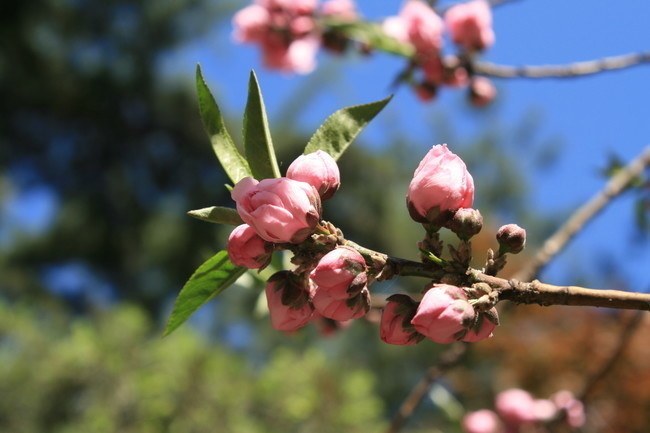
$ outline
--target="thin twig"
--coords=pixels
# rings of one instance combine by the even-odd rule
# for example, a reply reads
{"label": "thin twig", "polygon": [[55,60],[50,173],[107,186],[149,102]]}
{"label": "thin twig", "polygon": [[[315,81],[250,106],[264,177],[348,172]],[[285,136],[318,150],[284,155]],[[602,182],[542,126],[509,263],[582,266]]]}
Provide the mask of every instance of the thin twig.
{"label": "thin twig", "polygon": [[582,391],[576,397],[584,403],[596,386],[612,369],[621,358],[625,350],[628,346],[643,317],[644,313],[638,310],[634,315],[627,323],[621,332],[621,334],[617,340],[617,344],[610,356],[602,365],[600,369],[592,375],[590,379],[586,382]]}
{"label": "thin twig", "polygon": [[459,363],[463,356],[467,350],[467,345],[459,342],[455,344],[442,354],[438,363],[428,369],[426,374],[411,390],[409,394],[402,403],[389,428],[385,433],[396,433],[400,431],[422,401],[434,382],[444,373],[449,369]]}
{"label": "thin twig", "polygon": [[646,167],[650,165],[650,146],[647,146],[634,160],[615,174],[607,183],[604,188],[581,207],[549,238],[545,242],[536,254],[534,258],[530,261],[515,274],[514,278],[523,281],[529,281],[534,278],[549,261],[564,248],[569,241],[592,219],[615,197],[625,191],[632,181],[640,175]]}
{"label": "thin twig", "polygon": [[587,61],[579,62],[563,65],[517,66],[500,65],[488,62],[480,61],[473,63],[473,71],[478,74],[483,75],[502,78],[568,78],[594,74],[607,71],[626,68],[650,62],[650,51],[642,52],[610,57]]}

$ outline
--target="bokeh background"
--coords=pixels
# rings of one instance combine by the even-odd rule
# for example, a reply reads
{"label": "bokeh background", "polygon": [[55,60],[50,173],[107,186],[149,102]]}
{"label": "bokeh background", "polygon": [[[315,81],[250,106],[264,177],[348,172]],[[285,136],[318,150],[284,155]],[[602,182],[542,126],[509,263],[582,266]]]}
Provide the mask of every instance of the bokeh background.
{"label": "bokeh background", "polygon": [[[386,98],[404,60],[384,54],[319,57],[319,68],[309,76],[286,76],[263,69],[256,48],[232,43],[230,19],[247,2],[208,0],[38,0],[2,3],[0,11],[0,432],[381,432],[406,394],[446,348],[428,341],[414,347],[393,347],[380,343],[376,325],[364,320],[326,336],[317,325],[290,337],[272,330],[260,299],[260,281],[250,275],[200,310],[186,326],[163,340],[161,334],[175,296],[196,267],[224,246],[230,229],[186,217],[185,211],[213,205],[233,205],[223,184],[228,181],[214,157],[200,122],[193,83],[198,61],[235,137],[239,139],[249,71],[257,70],[282,168],[289,165],[321,122],[337,108]],[[421,229],[409,219],[403,201],[412,171],[431,145],[445,142],[468,163],[477,185],[476,204],[488,222],[475,246],[478,252],[493,244],[492,233],[502,223],[517,222],[529,231],[528,255],[577,207],[602,187],[613,160],[630,161],[650,141],[648,65],[576,79],[495,79],[500,96],[488,109],[471,108],[462,90],[444,89],[435,103],[423,104],[406,88],[398,88],[394,99],[341,160],[343,187],[325,208],[325,215],[355,241],[391,254],[414,259]],[[456,431],[463,412],[491,406],[494,393],[509,387],[524,387],[540,398],[564,388],[579,392],[615,347],[627,317],[620,312],[533,306],[502,309],[502,322],[493,339],[473,345],[463,363],[437,384],[405,428],[407,432]],[[505,64],[560,64],[650,49],[649,5],[645,0],[579,2],[518,0],[494,8],[496,43],[484,59]],[[628,191],[599,216],[540,274],[545,282],[639,291],[649,290],[650,249],[642,218],[647,206],[648,188]],[[645,319],[618,364],[589,394],[587,432],[638,432],[650,429],[650,376],[645,339],[650,326]],[[358,1],[363,16],[374,21],[396,13],[400,2]],[[386,283],[375,290],[388,293],[424,283],[407,279]],[[527,258],[523,255],[505,270],[512,273]]]}

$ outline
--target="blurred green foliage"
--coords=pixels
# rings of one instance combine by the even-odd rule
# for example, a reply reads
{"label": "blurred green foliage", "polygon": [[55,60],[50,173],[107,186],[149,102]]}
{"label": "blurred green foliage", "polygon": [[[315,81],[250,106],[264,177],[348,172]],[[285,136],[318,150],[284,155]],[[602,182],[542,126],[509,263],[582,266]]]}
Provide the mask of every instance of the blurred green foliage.
{"label": "blurred green foliage", "polygon": [[220,345],[212,345],[187,326],[168,338],[161,339],[144,312],[136,306],[124,306],[87,318],[69,319],[56,315],[45,315],[27,307],[13,308],[0,304],[0,431],[16,433],[115,432],[125,433],[200,432],[264,433],[305,432],[376,432],[382,429],[383,404],[375,394],[375,379],[370,372],[346,365],[345,360],[333,362],[320,350],[312,349],[297,352],[282,348],[273,351],[262,365],[255,365],[248,359]]}

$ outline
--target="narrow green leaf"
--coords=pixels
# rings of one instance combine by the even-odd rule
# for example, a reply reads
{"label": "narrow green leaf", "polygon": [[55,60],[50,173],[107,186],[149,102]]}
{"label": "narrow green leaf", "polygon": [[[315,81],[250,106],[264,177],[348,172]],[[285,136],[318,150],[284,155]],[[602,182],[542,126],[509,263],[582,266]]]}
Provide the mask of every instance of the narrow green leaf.
{"label": "narrow green leaf", "polygon": [[267,178],[275,178],[280,177],[280,171],[277,163],[270,132],[264,103],[259,85],[254,71],[251,71],[249,83],[248,97],[244,115],[243,128],[243,137],[246,157],[254,177],[259,180]]}
{"label": "narrow green leaf", "polygon": [[231,208],[216,206],[193,210],[186,213],[194,218],[213,223],[224,224],[236,226],[244,223],[243,221],[235,209]]}
{"label": "narrow green leaf", "polygon": [[210,139],[213,149],[218,159],[231,181],[236,184],[242,177],[252,176],[250,169],[246,161],[237,149],[232,139],[225,126],[220,110],[203,77],[200,65],[197,64],[196,75],[196,81],[200,113],[206,133]]}
{"label": "narrow green leaf", "polygon": [[391,100],[392,96],[382,100],[362,105],[348,107],[337,111],[328,118],[319,128],[311,138],[305,149],[304,153],[307,154],[320,150],[327,151],[336,161],[357,136],[365,127],[386,105]]}
{"label": "narrow green leaf", "polygon": [[235,266],[230,261],[226,250],[219,252],[200,266],[185,284],[178,296],[163,336],[167,336],[183,323],[199,308],[208,301],[234,283],[247,269],[243,267]]}

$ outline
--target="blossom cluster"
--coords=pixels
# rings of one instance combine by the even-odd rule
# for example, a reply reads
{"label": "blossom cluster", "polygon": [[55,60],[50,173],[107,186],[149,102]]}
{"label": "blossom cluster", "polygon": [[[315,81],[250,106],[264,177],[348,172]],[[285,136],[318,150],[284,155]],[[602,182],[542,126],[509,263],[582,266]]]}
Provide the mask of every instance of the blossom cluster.
{"label": "blossom cluster", "polygon": [[[468,88],[469,101],[476,106],[486,106],[496,97],[496,89],[487,78],[472,74],[468,66],[473,57],[492,45],[495,39],[490,6],[486,0],[476,0],[451,6],[441,18],[424,0],[407,0],[397,15],[386,18],[380,26],[384,34],[411,48],[413,52],[407,69],[400,78],[411,85],[420,99],[426,101],[434,99],[440,87],[447,86]],[[261,48],[263,64],[267,67],[290,73],[309,73],[315,69],[317,52],[321,46],[336,53],[342,52],[351,42],[345,33],[334,27],[328,27],[325,19],[332,19],[353,25],[361,20],[353,0],[328,0],[319,7],[318,0],[256,0],[253,4],[239,11],[233,19],[235,41],[256,44]],[[456,54],[443,55],[443,37],[446,33],[456,48]],[[361,52],[368,53],[373,47],[366,44],[360,44]]]}
{"label": "blossom cluster", "polygon": [[563,423],[574,429],[582,427],[585,422],[584,404],[574,396],[570,391],[564,390],[558,392],[546,399],[536,399],[527,391],[520,389],[510,389],[497,394],[495,401],[495,411],[484,409],[466,414],[461,424],[465,433],[514,433],[535,431],[534,426],[555,421]]}
{"label": "blossom cluster", "polygon": [[[327,319],[339,323],[365,316],[372,305],[369,287],[383,271],[386,262],[377,264],[368,252],[345,240],[339,230],[330,223],[322,221],[322,203],[333,196],[340,187],[340,174],[336,161],[326,152],[320,150],[299,157],[289,165],[285,177],[258,180],[248,177],[241,179],[231,191],[238,213],[245,223],[235,228],[230,235],[227,248],[231,262],[236,265],[260,270],[269,265],[273,251],[291,250],[295,269],[276,272],[267,281],[266,294],[272,325],[277,330],[294,331],[315,320]],[[490,337],[498,322],[498,314],[494,306],[497,301],[489,287],[469,287],[431,282],[424,290],[419,301],[406,294],[395,294],[388,298],[380,319],[380,338],[389,344],[410,345],[427,338],[439,343],[458,341],[474,342]],[[474,193],[473,179],[461,158],[451,152],[446,145],[435,145],[424,157],[415,171],[407,193],[407,207],[412,218],[427,227],[427,238],[420,243],[420,249],[431,254],[439,253],[432,245],[438,229],[445,227],[453,231],[464,244],[467,253],[469,239],[480,231],[482,224],[480,212],[472,208]],[[501,255],[520,251],[525,241],[525,231],[514,224],[501,228],[497,234]],[[469,259],[455,250],[455,260],[467,266]]]}

